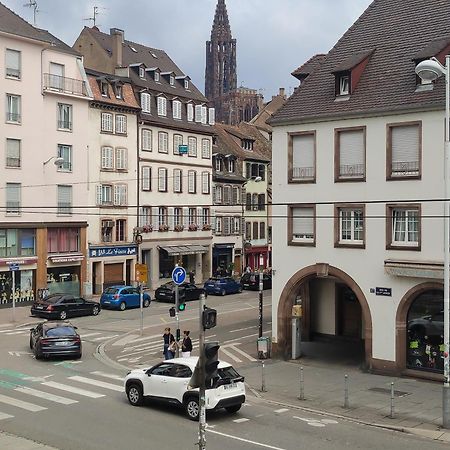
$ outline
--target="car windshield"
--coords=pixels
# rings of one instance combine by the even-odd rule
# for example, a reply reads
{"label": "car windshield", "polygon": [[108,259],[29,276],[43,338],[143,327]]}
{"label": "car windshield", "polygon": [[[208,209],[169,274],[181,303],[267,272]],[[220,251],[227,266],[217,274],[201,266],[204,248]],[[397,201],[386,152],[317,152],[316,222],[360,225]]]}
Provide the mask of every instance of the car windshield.
{"label": "car windshield", "polygon": [[60,301],[63,297],[64,296],[58,295],[51,295],[47,297],[43,300],[47,303],[54,304]]}
{"label": "car windshield", "polygon": [[76,331],[73,327],[65,326],[60,326],[55,328],[47,329],[46,332],[46,336],[49,337],[72,336],[76,335]]}
{"label": "car windshield", "polygon": [[106,294],[114,294],[118,293],[118,289],[116,288],[110,288],[112,287],[108,288],[103,292]]}
{"label": "car windshield", "polygon": [[162,287],[168,289],[173,289],[175,285],[175,283],[173,282],[167,282],[169,283],[165,283]]}
{"label": "car windshield", "polygon": [[227,367],[218,369],[218,375],[220,379],[225,380],[229,380],[236,379],[241,377],[237,371],[231,366]]}

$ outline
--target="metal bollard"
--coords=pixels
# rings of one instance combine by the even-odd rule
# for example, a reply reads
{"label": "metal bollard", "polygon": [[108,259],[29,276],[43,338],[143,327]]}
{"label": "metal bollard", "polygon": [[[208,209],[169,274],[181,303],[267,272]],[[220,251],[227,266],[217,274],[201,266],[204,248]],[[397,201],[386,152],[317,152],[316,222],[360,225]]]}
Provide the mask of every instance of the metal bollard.
{"label": "metal bollard", "polygon": [[265,372],[265,364],[263,360],[262,363],[262,377],[261,392],[266,392]]}
{"label": "metal bollard", "polygon": [[348,409],[349,407],[349,399],[348,380],[348,376],[349,375],[345,374],[345,378],[344,383],[345,381],[344,390],[344,408]]}
{"label": "metal bollard", "polygon": [[300,391],[299,400],[305,400],[304,391],[304,371],[303,367],[300,367]]}
{"label": "metal bollard", "polygon": [[390,418],[393,419],[394,417],[394,382],[391,382],[391,397],[390,414]]}

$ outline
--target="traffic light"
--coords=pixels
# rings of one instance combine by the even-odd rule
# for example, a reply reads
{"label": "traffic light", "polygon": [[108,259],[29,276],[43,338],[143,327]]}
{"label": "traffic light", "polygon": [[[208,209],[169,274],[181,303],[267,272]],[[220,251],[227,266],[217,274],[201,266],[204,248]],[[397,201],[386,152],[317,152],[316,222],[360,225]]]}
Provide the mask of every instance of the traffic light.
{"label": "traffic light", "polygon": [[218,356],[218,351],[220,347],[219,342],[209,342],[204,344],[205,371],[205,384],[206,388],[211,387],[215,379],[218,375],[217,368],[219,363]]}
{"label": "traffic light", "polygon": [[171,307],[169,310],[169,313],[170,317],[175,317],[176,313],[175,307]]}
{"label": "traffic light", "polygon": [[178,301],[178,311],[180,312],[185,310],[186,309],[185,300],[184,298],[179,298]]}
{"label": "traffic light", "polygon": [[210,329],[215,327],[216,326],[217,318],[217,312],[215,309],[209,308],[205,306],[203,311],[202,314],[202,324],[204,329]]}

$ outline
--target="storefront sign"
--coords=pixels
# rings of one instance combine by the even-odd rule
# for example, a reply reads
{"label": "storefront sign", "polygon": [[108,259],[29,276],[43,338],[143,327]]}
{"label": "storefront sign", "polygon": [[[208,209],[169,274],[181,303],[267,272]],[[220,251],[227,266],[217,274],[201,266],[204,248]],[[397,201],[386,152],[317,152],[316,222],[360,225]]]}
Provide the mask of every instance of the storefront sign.
{"label": "storefront sign", "polygon": [[27,258],[29,257],[19,258],[21,257],[17,258],[0,259],[0,264],[7,265],[15,264],[24,265],[29,264],[33,264],[37,262],[37,258],[35,257]]}
{"label": "storefront sign", "polygon": [[[387,296],[391,297],[392,295],[392,289],[390,288],[380,287],[376,287],[375,290],[375,294],[378,296]],[[374,289],[370,290],[373,291],[373,290]]]}
{"label": "storefront sign", "polygon": [[115,247],[105,247],[89,248],[89,257],[92,258],[104,257],[125,256],[133,256],[137,254],[137,246],[119,246]]}
{"label": "storefront sign", "polygon": [[19,269],[19,264],[17,263],[10,263],[9,266],[9,270],[12,271],[18,271]]}
{"label": "storefront sign", "polygon": [[71,256],[73,257],[68,256],[64,257],[50,257],[51,262],[54,263],[63,263],[78,262],[83,260],[85,256],[81,255],[76,255],[78,256]]}

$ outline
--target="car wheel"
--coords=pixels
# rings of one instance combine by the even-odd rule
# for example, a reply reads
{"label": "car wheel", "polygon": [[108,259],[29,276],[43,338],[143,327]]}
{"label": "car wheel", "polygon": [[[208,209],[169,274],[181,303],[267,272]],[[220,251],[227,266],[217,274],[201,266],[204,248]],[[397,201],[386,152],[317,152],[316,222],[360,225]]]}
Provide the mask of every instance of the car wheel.
{"label": "car wheel", "polygon": [[79,354],[75,355],[74,359],[81,359],[82,355],[81,351]]}
{"label": "car wheel", "polygon": [[238,289],[238,293],[242,293],[243,289],[241,285]]}
{"label": "car wheel", "polygon": [[141,406],[143,403],[144,397],[143,399],[143,394],[142,389],[139,385],[135,384],[130,384],[132,385],[127,386],[127,396],[130,404],[134,406]]}
{"label": "car wheel", "polygon": [[43,357],[42,352],[41,354],[39,350],[35,348],[35,359],[38,360],[42,359]]}
{"label": "car wheel", "polygon": [[96,316],[98,315],[100,311],[98,306],[94,306],[92,311],[92,315]]}
{"label": "car wheel", "polygon": [[199,403],[199,399],[195,397],[191,396],[185,402],[185,410],[187,415],[190,420],[197,421],[199,420],[200,410]]}
{"label": "car wheel", "polygon": [[231,406],[225,408],[228,413],[233,414],[237,412],[241,409],[242,404],[240,404]]}
{"label": "car wheel", "polygon": [[119,308],[122,312],[123,311],[126,309],[126,304],[125,302],[121,302],[119,306]]}
{"label": "car wheel", "polygon": [[221,297],[222,296],[225,296],[226,294],[226,292],[223,288],[220,292]]}
{"label": "car wheel", "polygon": [[59,317],[61,320],[65,320],[67,317],[67,312],[64,310],[60,312]]}
{"label": "car wheel", "polygon": [[31,336],[30,339],[29,343],[30,349],[33,349],[33,342]]}
{"label": "car wheel", "polygon": [[150,306],[150,300],[146,299],[144,299],[143,303],[143,307],[146,308]]}

